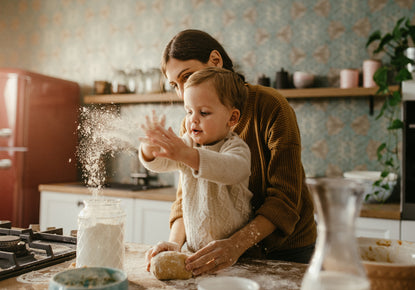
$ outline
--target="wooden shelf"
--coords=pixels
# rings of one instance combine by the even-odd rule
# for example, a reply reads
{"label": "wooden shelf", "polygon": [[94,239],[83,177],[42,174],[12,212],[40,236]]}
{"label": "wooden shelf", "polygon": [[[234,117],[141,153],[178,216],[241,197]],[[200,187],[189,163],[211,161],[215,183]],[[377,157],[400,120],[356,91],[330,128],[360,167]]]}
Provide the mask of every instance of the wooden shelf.
{"label": "wooden shelf", "polygon": [[[167,92],[165,93],[135,94],[119,94],[97,95],[89,95],[84,97],[84,104],[117,104],[140,103],[163,103],[182,102],[174,92]],[[319,88],[297,89],[282,89],[278,91],[287,98],[335,98],[342,97],[340,98],[349,97],[363,97],[374,96],[378,88],[365,88],[360,87],[356,88],[345,89],[337,88]],[[398,90],[399,86],[391,86],[390,90]]]}
{"label": "wooden shelf", "polygon": [[117,104],[140,103],[163,103],[182,102],[174,92],[167,92],[165,93],[159,93],[137,94],[118,94],[96,95],[88,95],[84,97],[84,104]]}

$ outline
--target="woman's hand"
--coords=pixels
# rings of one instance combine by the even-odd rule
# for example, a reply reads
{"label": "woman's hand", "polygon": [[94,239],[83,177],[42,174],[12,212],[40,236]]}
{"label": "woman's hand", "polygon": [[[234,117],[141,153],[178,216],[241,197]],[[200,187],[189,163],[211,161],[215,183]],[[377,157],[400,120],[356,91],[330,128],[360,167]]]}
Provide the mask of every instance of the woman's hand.
{"label": "woman's hand", "polygon": [[193,275],[197,276],[206,273],[212,273],[225,268],[231,266],[236,263],[238,259],[244,252],[244,248],[239,247],[235,242],[230,239],[222,239],[224,240],[213,241],[209,243],[209,244],[192,255],[186,260],[186,268],[188,271],[192,271]]}
{"label": "woman's hand", "polygon": [[161,252],[166,251],[179,251],[180,253],[180,246],[176,243],[172,242],[168,242],[164,241],[165,242],[159,242],[159,243],[148,250],[145,255],[145,259],[147,264],[147,271],[150,271],[151,261],[152,258]]}

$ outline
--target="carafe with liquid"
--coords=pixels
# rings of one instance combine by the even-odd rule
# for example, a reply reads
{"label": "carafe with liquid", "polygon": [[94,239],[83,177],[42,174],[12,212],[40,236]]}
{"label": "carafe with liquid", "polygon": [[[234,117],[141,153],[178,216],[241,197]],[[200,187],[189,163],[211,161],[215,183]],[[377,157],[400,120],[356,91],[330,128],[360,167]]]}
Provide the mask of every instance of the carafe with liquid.
{"label": "carafe with liquid", "polygon": [[125,253],[124,239],[126,215],[120,203],[120,199],[107,199],[97,198],[84,201],[85,206],[78,216],[77,248],[76,251],[76,267],[107,267],[123,269]]}
{"label": "carafe with liquid", "polygon": [[304,290],[326,290],[330,289],[343,290],[370,290],[370,283],[366,276],[364,267],[362,265],[355,235],[355,222],[360,210],[366,185],[355,180],[350,180],[342,178],[315,178],[313,179],[307,179],[307,183],[313,195],[317,212],[317,224],[318,234],[315,250],[309,266],[303,279],[301,289]]}

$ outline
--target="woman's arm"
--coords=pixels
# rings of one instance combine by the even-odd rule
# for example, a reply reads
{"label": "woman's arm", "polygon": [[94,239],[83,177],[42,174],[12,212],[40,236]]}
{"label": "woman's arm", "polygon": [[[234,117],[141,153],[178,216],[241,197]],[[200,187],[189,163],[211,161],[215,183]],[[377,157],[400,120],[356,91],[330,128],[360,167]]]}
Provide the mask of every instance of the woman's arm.
{"label": "woman's arm", "polygon": [[195,275],[199,275],[205,273],[212,273],[230,266],[234,264],[245,251],[259,242],[273,232],[276,228],[274,224],[264,217],[260,215],[258,215],[248,224],[229,238],[212,242],[191,256],[186,261],[186,268]]}

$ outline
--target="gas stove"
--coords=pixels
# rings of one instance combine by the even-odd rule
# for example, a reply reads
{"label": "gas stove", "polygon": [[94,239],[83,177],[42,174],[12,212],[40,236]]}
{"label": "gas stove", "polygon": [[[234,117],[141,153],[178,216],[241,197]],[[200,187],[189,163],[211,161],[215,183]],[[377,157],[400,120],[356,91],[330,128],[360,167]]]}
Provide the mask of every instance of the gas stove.
{"label": "gas stove", "polygon": [[20,275],[24,273],[43,268],[63,262],[75,258],[76,254],[76,237],[68,236],[64,236],[62,228],[53,229],[45,231],[35,231],[30,228],[26,229],[14,228],[10,221],[0,221],[0,281],[12,277]]}

